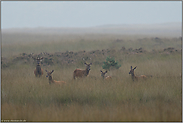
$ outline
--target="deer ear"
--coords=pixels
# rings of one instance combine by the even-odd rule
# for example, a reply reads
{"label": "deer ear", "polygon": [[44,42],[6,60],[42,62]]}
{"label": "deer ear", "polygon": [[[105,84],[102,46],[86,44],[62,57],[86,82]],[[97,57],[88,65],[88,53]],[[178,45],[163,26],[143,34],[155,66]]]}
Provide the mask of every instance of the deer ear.
{"label": "deer ear", "polygon": [[89,64],[92,65],[92,63]]}
{"label": "deer ear", "polygon": [[49,72],[47,70],[44,71]]}
{"label": "deer ear", "polygon": [[133,70],[137,68],[137,66],[133,69]]}
{"label": "deer ear", "polygon": [[51,73],[55,72],[54,71],[53,69]]}
{"label": "deer ear", "polygon": [[107,69],[106,72],[104,73],[107,73]]}
{"label": "deer ear", "polygon": [[132,65],[131,68],[132,70]]}
{"label": "deer ear", "polygon": [[101,69],[100,72],[102,72],[103,73]]}

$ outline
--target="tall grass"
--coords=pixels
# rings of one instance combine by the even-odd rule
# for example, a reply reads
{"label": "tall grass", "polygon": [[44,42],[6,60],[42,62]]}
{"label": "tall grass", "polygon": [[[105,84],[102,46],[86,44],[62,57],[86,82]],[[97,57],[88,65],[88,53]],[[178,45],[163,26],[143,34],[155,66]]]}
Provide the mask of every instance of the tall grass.
{"label": "tall grass", "polygon": [[[1,69],[2,73],[1,88],[1,120],[50,121],[182,121],[182,97],[181,58],[181,53],[168,54],[152,53],[153,52],[138,54],[122,54],[116,51],[110,56],[115,58],[121,65],[120,69],[116,70],[110,70],[107,74],[112,76],[112,80],[108,81],[103,80],[100,74],[102,63],[109,54],[102,55],[96,54],[90,58],[90,62],[93,62],[89,76],[81,79],[73,80],[73,71],[77,68],[85,69],[85,66],[79,62],[71,65],[63,66],[60,64],[49,65],[42,66],[43,70],[47,69],[48,71],[55,70],[53,74],[53,79],[67,82],[67,85],[49,85],[45,71],[42,77],[38,78],[35,77],[33,72],[35,68],[34,64],[28,64],[29,62],[22,64],[18,62],[12,62],[13,65]],[[21,53],[35,53],[46,52],[50,53],[70,51],[78,51],[85,50],[87,51],[107,49],[121,49],[121,47],[130,48],[139,48],[141,47],[149,51],[153,49],[157,50],[169,47],[173,47],[177,49],[181,49],[181,40],[178,38],[169,38],[169,39],[162,37],[157,40],[153,37],[147,36],[143,37],[139,36],[133,36],[96,34],[76,35],[51,35],[11,34],[3,34],[2,51],[2,56],[11,59],[12,56],[15,56]],[[135,71],[136,75],[151,75],[154,77],[145,79],[146,80],[133,81],[129,74],[130,66],[137,67]]]}
{"label": "tall grass", "polygon": [[[104,81],[100,75],[101,66],[93,65],[90,72],[89,76],[86,78],[74,80],[72,78],[72,74],[75,67],[73,66],[61,69],[56,66],[47,67],[43,67],[43,69],[54,70],[53,77],[54,80],[63,80],[67,82],[67,84],[62,86],[52,85],[48,85],[48,80],[45,76],[45,72],[41,78],[36,78],[33,73],[34,67],[28,65],[23,67],[17,66],[17,68],[6,69],[2,69],[2,120],[13,119],[19,119],[29,121],[182,121],[181,116],[181,106],[182,102],[181,87],[181,79],[180,75],[181,71],[181,63],[180,56],[172,60],[170,56],[165,60],[152,60],[141,62],[134,62],[130,56],[127,61],[123,61],[123,64],[119,70],[111,71],[113,78],[111,81]],[[146,80],[136,81],[132,81],[131,77],[128,73],[131,65],[134,66],[138,66],[134,73],[139,74],[150,74],[154,76]],[[80,66],[82,69],[84,66]]]}

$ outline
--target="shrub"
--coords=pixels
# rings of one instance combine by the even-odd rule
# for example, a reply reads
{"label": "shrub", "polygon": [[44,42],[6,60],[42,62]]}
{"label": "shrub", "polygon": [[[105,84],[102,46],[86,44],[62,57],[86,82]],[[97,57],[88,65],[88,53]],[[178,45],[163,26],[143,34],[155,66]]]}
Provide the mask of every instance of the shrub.
{"label": "shrub", "polygon": [[119,65],[117,61],[114,61],[116,60],[112,57],[108,57],[107,56],[106,61],[103,62],[102,68],[106,70],[108,70],[111,71],[109,70],[116,68],[114,69],[119,69],[121,67],[120,63]]}

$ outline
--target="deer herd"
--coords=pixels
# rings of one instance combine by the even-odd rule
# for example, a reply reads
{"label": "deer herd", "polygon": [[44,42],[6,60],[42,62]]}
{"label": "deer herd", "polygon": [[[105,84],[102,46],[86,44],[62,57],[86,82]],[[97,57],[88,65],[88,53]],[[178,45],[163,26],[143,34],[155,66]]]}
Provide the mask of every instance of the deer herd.
{"label": "deer herd", "polygon": [[[73,79],[75,80],[77,78],[82,78],[88,76],[88,75],[90,71],[90,66],[93,64],[91,63],[83,63],[86,65],[86,69],[82,70],[83,69],[75,69],[73,73]],[[33,59],[37,61],[36,69],[34,71],[35,76],[37,77],[41,77],[43,74],[43,69],[41,67],[41,62],[43,58],[44,57],[38,57],[36,58],[32,57]],[[50,71],[50,72],[46,70],[45,70],[47,74],[46,77],[48,77],[49,83],[50,84],[65,84],[67,83],[63,81],[59,81],[53,80],[52,75],[51,75],[54,71],[55,70]],[[148,77],[144,75],[136,76],[134,72],[134,71],[137,67],[137,65],[134,69],[131,65],[131,69],[129,73],[129,75],[130,73],[133,81],[135,81],[133,80],[138,81],[140,79],[145,79]],[[112,80],[112,77],[110,76],[106,76],[107,71],[103,72],[104,71],[100,70],[101,74],[101,76],[103,79],[104,80]]]}

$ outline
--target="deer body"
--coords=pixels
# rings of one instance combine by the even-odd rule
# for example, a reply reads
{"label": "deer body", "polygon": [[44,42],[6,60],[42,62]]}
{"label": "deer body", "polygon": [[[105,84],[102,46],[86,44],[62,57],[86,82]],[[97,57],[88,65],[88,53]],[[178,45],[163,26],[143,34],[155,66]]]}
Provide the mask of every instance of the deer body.
{"label": "deer body", "polygon": [[35,76],[38,77],[39,75],[39,77],[43,75],[43,69],[41,68],[40,61],[44,58],[40,57],[42,58],[37,57],[39,58],[32,58],[38,61],[37,62],[36,69],[34,71]]}
{"label": "deer body", "polygon": [[47,72],[47,76],[45,77],[48,77],[49,81],[49,84],[65,84],[67,83],[63,81],[59,81],[53,80],[51,74],[55,71],[53,70],[50,72],[49,73],[46,69],[45,71]]}
{"label": "deer body", "polygon": [[104,71],[100,70],[101,71],[101,75],[103,78],[103,79],[107,80],[111,80],[113,78],[110,76],[106,76],[104,75],[108,72],[107,71],[103,72]]}
{"label": "deer body", "polygon": [[86,67],[86,69],[85,70],[79,69],[75,69],[73,73],[73,79],[80,77],[80,78],[84,77],[88,75],[90,70],[90,65],[91,67],[92,63],[89,64],[85,63]]}
{"label": "deer body", "polygon": [[108,76],[104,79],[109,80],[113,79],[112,78],[111,76]]}
{"label": "deer body", "polygon": [[141,78],[143,79],[148,78],[144,75],[136,76],[134,72],[134,70],[135,70],[137,66],[133,69],[132,70],[132,66],[131,65],[131,69],[129,73],[129,75],[130,73],[133,81],[135,80],[139,81],[137,80]]}

